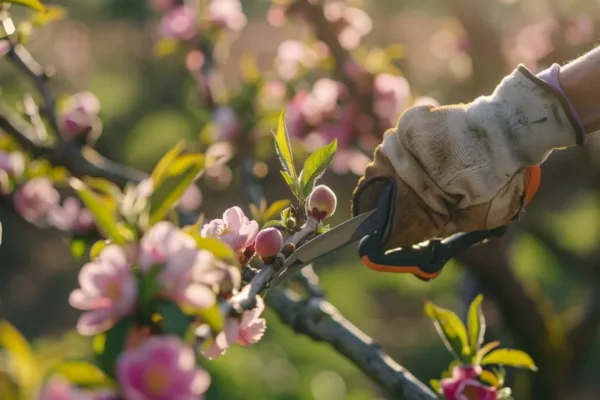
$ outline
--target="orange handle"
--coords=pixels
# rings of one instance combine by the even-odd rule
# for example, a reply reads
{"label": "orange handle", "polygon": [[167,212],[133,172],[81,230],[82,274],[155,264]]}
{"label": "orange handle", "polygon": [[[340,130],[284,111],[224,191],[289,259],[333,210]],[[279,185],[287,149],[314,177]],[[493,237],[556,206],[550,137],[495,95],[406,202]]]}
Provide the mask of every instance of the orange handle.
{"label": "orange handle", "polygon": [[432,273],[428,273],[422,270],[416,266],[395,266],[383,265],[377,264],[371,261],[367,255],[361,257],[362,263],[369,268],[380,272],[403,273],[410,273],[415,275],[423,279],[428,280],[436,278],[440,274],[441,270]]}

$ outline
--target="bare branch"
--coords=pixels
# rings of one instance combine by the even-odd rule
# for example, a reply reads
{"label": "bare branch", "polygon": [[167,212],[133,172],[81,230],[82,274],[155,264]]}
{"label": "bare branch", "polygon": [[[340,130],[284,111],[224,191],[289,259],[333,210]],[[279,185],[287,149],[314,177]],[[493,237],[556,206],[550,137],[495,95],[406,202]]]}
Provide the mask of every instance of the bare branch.
{"label": "bare branch", "polygon": [[297,332],[304,334],[316,341],[329,343],[334,349],[347,358],[384,389],[395,399],[402,400],[433,400],[438,398],[433,391],[415,377],[411,373],[391,359],[372,339],[343,317],[333,305],[321,297],[312,297],[303,300],[289,290],[274,288],[265,296],[265,303],[278,314],[279,318]]}

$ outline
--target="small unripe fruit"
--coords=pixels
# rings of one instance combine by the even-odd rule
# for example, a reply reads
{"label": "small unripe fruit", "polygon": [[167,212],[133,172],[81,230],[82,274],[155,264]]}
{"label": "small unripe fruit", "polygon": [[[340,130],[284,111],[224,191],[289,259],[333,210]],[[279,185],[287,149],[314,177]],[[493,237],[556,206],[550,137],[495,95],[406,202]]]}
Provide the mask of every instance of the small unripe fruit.
{"label": "small unripe fruit", "polygon": [[281,232],[277,229],[273,227],[269,227],[264,229],[258,233],[255,242],[255,248],[256,252],[263,260],[266,258],[271,258],[277,255],[281,249],[283,244],[283,238]]}
{"label": "small unripe fruit", "polygon": [[307,205],[307,209],[308,215],[313,217],[320,221],[334,214],[337,204],[337,199],[335,193],[328,187],[324,185],[319,185],[314,188],[308,198]]}

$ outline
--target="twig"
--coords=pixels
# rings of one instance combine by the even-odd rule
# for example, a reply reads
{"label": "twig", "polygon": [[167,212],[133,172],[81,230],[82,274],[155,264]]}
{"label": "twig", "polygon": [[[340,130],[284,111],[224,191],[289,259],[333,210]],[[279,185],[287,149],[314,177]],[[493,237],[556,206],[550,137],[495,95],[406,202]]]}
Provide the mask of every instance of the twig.
{"label": "twig", "polygon": [[296,332],[304,334],[316,341],[329,343],[333,348],[352,362],[391,395],[393,399],[404,400],[433,400],[438,398],[429,388],[391,358],[367,335],[343,317],[333,305],[322,298],[312,297],[304,300],[289,290],[283,290],[278,287],[269,291],[265,298],[266,304],[277,313],[281,321],[293,328]]}
{"label": "twig", "polygon": [[8,55],[9,59],[17,66],[17,68],[27,75],[34,84],[42,97],[44,102],[43,113],[47,118],[51,128],[56,134],[57,140],[62,141],[63,137],[57,120],[56,111],[56,101],[51,91],[49,84],[50,75],[47,69],[37,62],[25,46],[17,44],[10,48]]}
{"label": "twig", "polygon": [[323,289],[321,288],[319,278],[315,272],[311,263],[299,271],[293,278],[297,282],[301,285],[306,292],[312,297],[324,297],[325,293]]}
{"label": "twig", "polygon": [[[255,301],[255,297],[265,289],[271,280],[280,269],[285,260],[285,255],[280,253],[272,263],[264,264],[260,270],[242,291],[237,295],[233,297],[226,302],[222,304],[222,311],[226,316],[232,310],[239,312],[243,310],[253,308]],[[297,245],[307,236],[314,232],[317,227],[317,223],[315,219],[311,217],[307,221],[301,230],[287,238],[286,244],[290,243]]]}

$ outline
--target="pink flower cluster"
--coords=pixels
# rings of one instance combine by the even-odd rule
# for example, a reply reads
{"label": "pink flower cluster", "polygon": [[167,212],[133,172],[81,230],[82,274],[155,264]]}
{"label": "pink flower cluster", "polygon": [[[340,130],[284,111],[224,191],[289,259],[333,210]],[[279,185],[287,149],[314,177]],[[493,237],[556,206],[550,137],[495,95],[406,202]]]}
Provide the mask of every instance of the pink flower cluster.
{"label": "pink flower cluster", "polygon": [[476,379],[482,372],[482,368],[479,366],[459,365],[454,368],[452,372],[452,377],[443,379],[440,381],[444,396],[448,400],[497,400],[497,393],[496,388],[485,385]]}
{"label": "pink flower cluster", "polygon": [[368,14],[359,8],[351,7],[344,1],[335,1],[326,4],[324,8],[325,15],[328,20],[337,27],[339,42],[345,49],[352,50],[359,46],[361,39],[365,36],[372,30],[373,24],[372,20]]}
{"label": "pink flower cluster", "polygon": [[72,140],[82,135],[90,134],[93,130],[98,131],[101,126],[101,121],[99,117],[100,107],[100,103],[97,97],[92,93],[88,91],[85,91],[76,93],[67,99],[64,104],[59,117],[61,125],[61,129],[65,139]]}
{"label": "pink flower cluster", "polygon": [[[156,295],[175,301],[184,312],[206,309],[215,305],[218,299],[224,300],[240,293],[241,277],[239,269],[224,263],[207,250],[199,249],[194,238],[167,221],[161,221],[153,226],[143,235],[138,244],[119,245],[111,244],[102,249],[98,256],[82,268],[79,275],[79,287],[70,293],[69,302],[74,308],[84,311],[77,322],[77,330],[81,335],[90,336],[109,330],[120,318],[134,315],[138,308],[139,290],[134,268],[145,274],[159,267],[157,279],[159,286]],[[147,332],[128,341],[126,349],[117,360],[117,377],[120,393],[129,399],[200,399],[210,385],[210,375],[196,366],[194,349],[174,336],[152,336]],[[256,306],[238,317],[226,316],[224,330],[213,337],[202,335],[199,352],[209,359],[222,355],[232,345],[248,346],[256,343],[263,337],[267,322],[260,316],[265,308],[261,296],[256,296]],[[209,222],[201,228],[201,236],[218,238],[240,254],[254,248],[259,228],[257,222],[248,219],[239,207],[232,207],[224,212],[223,217]],[[44,400],[65,399],[101,399],[92,394],[84,393],[60,381],[50,381],[45,388]],[[149,194],[149,183],[138,187],[141,194]],[[205,326],[200,319],[195,325],[199,333]],[[269,238],[274,235],[260,235]]]}
{"label": "pink flower cluster", "polygon": [[87,209],[82,207],[79,201],[73,197],[68,197],[60,204],[60,194],[53,185],[51,180],[45,177],[36,177],[26,182],[19,188],[15,191],[13,199],[14,206],[17,212],[26,220],[32,223],[44,226],[52,226],[64,231],[69,231],[82,235],[90,232],[95,226],[95,220],[92,213]]}
{"label": "pink flower cluster", "polygon": [[208,29],[215,29],[221,31],[239,32],[246,26],[247,22],[246,16],[243,12],[240,0],[211,0],[206,11],[205,19],[201,21],[199,18],[201,14],[193,6],[185,4],[180,5],[171,0],[151,0],[151,5],[157,10],[163,13],[159,25],[160,38],[181,41],[188,41],[194,39],[200,33],[201,23],[208,24]]}

